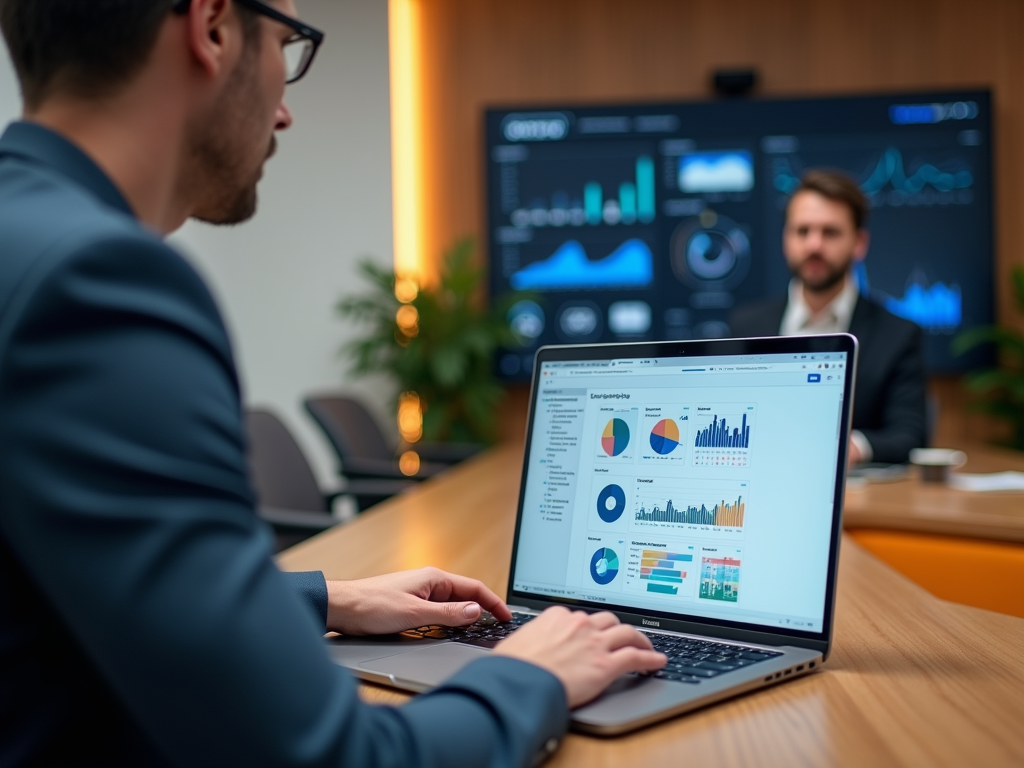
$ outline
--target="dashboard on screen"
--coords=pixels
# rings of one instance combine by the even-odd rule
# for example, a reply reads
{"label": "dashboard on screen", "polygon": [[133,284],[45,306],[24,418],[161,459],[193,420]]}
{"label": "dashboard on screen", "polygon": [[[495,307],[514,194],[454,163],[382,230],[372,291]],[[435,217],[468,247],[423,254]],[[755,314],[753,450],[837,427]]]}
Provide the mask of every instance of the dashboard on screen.
{"label": "dashboard on screen", "polygon": [[490,279],[491,295],[520,294],[506,318],[523,347],[502,351],[497,364],[503,379],[528,380],[535,350],[543,344],[719,338],[730,336],[729,317],[735,306],[785,294],[791,276],[783,257],[781,240],[786,205],[804,170],[825,167],[844,171],[857,180],[870,203],[871,248],[855,275],[861,293],[923,327],[928,370],[951,373],[979,362],[950,354],[950,338],[961,329],[993,322],[992,289],[991,98],[987,90],[799,100],[739,100],[649,105],[491,109],[486,114]]}

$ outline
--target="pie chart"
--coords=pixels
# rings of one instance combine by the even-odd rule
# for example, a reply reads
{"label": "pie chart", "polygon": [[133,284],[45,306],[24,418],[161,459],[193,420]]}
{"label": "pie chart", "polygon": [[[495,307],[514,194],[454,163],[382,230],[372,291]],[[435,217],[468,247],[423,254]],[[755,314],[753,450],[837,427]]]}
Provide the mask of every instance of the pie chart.
{"label": "pie chart", "polygon": [[680,436],[679,428],[673,419],[664,419],[656,424],[652,430],[650,436],[650,443],[653,450],[660,455],[667,455],[674,451],[679,444]]}
{"label": "pie chart", "polygon": [[593,579],[597,584],[605,585],[611,582],[618,573],[619,565],[617,554],[612,550],[608,548],[601,548],[596,551],[592,558],[590,566],[590,572]]}
{"label": "pie chart", "polygon": [[607,523],[612,523],[620,518],[625,509],[626,503],[625,491],[618,485],[614,484],[610,484],[603,489],[599,495],[597,503],[597,511],[601,519]]}
{"label": "pie chart", "polygon": [[602,448],[608,456],[613,457],[620,455],[627,447],[629,443],[630,435],[629,427],[624,420],[617,418],[613,418],[607,424],[603,431],[601,440]]}

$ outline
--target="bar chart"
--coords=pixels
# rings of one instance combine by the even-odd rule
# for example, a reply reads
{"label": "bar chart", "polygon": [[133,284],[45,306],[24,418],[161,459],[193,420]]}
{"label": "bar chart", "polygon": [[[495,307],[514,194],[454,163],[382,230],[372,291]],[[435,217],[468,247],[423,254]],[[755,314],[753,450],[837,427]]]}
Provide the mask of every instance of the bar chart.
{"label": "bar chart", "polygon": [[635,522],[682,524],[723,527],[733,527],[742,528],[744,522],[745,504],[741,495],[735,501],[729,502],[722,500],[710,507],[702,503],[699,507],[694,505],[676,507],[671,499],[667,500],[662,507],[659,502],[639,501],[639,508],[635,513]]}
{"label": "bar chart", "polygon": [[752,435],[754,416],[754,405],[743,406],[726,404],[724,408],[720,406],[698,406],[695,424],[695,436],[693,440],[692,462],[694,467],[743,468],[749,465],[752,442]]}
{"label": "bar chart", "polygon": [[639,579],[643,584],[646,592],[664,595],[678,595],[687,577],[695,555],[691,552],[687,553],[671,552],[662,550],[644,549],[640,552],[639,571]]}

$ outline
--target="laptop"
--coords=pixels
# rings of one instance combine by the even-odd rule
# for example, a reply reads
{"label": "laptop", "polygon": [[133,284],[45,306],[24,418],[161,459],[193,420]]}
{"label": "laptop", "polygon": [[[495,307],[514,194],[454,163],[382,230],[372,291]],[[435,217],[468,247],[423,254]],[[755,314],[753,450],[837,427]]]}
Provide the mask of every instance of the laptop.
{"label": "laptop", "polygon": [[611,736],[728,698],[816,672],[830,652],[857,341],[844,335],[543,347],[536,353],[524,461],[506,601],[515,616],[507,625],[489,616],[466,628],[428,626],[385,637],[328,639],[331,658],[363,679],[415,692],[431,689],[553,604],[589,611],[608,610],[645,633],[670,659],[661,672],[621,676],[600,698],[572,712],[573,729]]}

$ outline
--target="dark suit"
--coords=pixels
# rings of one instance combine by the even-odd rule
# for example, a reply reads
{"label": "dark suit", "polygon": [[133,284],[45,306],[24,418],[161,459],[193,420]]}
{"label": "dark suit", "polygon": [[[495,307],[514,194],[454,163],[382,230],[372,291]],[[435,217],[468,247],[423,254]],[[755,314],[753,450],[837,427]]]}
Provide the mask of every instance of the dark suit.
{"label": "dark suit", "polygon": [[239,388],[227,336],[209,291],[185,261],[137,222],[122,195],[86,156],[58,135],[20,122],[0,138],[0,765],[363,766],[510,766],[528,763],[549,739],[561,737],[567,723],[564,691],[555,677],[527,663],[495,657],[476,662],[437,690],[399,709],[366,706],[358,701],[355,680],[330,662],[323,646],[327,591],[322,574],[282,575],[271,561],[271,536],[254,514],[254,496],[247,476]]}
{"label": "dark suit", "polygon": [[[860,343],[854,401],[852,428],[861,431],[872,447],[873,461],[888,463],[906,462],[911,449],[927,444],[926,413],[926,383],[922,346],[922,332],[916,324],[896,316],[872,301],[858,297],[848,330]],[[742,337],[778,335],[788,300],[783,298],[736,309],[730,320],[733,334]]]}

